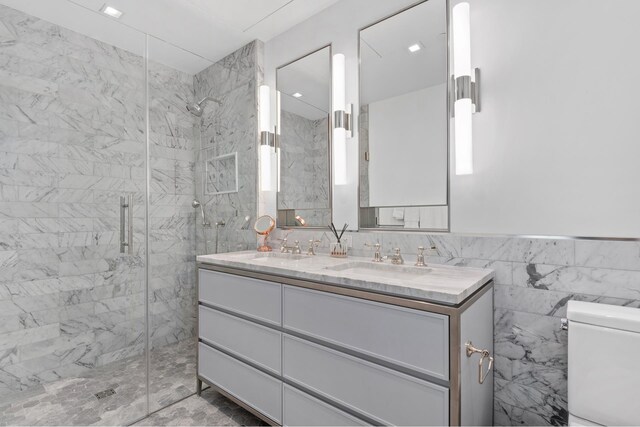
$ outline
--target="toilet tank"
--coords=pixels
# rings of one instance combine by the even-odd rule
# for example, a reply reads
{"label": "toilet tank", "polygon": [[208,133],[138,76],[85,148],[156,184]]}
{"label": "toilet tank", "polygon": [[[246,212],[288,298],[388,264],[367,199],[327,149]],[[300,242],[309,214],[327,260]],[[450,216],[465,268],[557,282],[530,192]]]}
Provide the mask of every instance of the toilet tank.
{"label": "toilet tank", "polygon": [[568,401],[570,417],[581,419],[582,423],[586,422],[604,425],[640,425],[640,309],[574,301],[569,301],[567,315],[569,323],[568,364]]}

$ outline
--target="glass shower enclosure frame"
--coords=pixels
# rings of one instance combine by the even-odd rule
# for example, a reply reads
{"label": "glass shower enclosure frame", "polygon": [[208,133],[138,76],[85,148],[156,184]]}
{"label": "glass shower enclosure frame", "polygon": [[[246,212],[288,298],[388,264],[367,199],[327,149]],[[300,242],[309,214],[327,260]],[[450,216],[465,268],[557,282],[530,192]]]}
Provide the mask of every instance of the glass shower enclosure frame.
{"label": "glass shower enclosure frame", "polygon": [[195,275],[196,215],[191,205],[196,194],[195,161],[202,121],[185,108],[194,101],[194,75],[213,62],[71,2],[82,13],[99,15],[101,30],[119,33],[127,46],[114,46],[0,3],[0,236],[0,424],[32,425],[37,424],[129,424],[195,393],[196,305]]}

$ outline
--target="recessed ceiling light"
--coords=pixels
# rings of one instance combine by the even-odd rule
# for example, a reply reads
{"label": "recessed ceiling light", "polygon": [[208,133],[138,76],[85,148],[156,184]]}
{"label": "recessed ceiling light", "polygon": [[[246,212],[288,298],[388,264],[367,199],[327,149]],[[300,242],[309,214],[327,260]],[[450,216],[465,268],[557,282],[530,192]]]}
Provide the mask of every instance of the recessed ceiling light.
{"label": "recessed ceiling light", "polygon": [[416,43],[408,47],[408,50],[412,53],[414,53],[420,50],[421,48],[421,46],[420,45]]}
{"label": "recessed ceiling light", "polygon": [[302,97],[302,94],[298,92],[297,92],[292,95],[292,96],[296,98],[298,98]]}
{"label": "recessed ceiling light", "polygon": [[114,18],[119,19],[123,14],[123,12],[113,7],[106,4],[99,10],[103,13]]}

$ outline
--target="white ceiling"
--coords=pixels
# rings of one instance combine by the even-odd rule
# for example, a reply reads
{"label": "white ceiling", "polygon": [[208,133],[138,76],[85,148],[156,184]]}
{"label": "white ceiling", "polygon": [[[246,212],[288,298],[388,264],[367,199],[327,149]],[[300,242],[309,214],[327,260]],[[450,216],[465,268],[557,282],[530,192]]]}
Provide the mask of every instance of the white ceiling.
{"label": "white ceiling", "polygon": [[[331,66],[330,47],[326,47],[277,70],[277,89],[281,94],[281,109],[312,120],[326,118],[330,111],[331,83]],[[296,92],[302,94],[302,97],[296,98],[292,96]]]}
{"label": "white ceiling", "polygon": [[[360,75],[361,99],[362,105],[447,82],[446,0],[429,0],[366,29],[360,33],[361,67]],[[420,44],[422,49],[410,54],[408,47],[416,43]]]}
{"label": "white ceiling", "polygon": [[[160,40],[150,40],[150,58],[180,70],[193,74],[199,71],[255,39],[267,41],[331,5],[339,0],[93,0],[0,0],[0,3],[102,41],[136,53],[143,53],[144,39],[140,33],[147,33]],[[98,12],[105,3],[124,12],[123,16],[117,21]]]}

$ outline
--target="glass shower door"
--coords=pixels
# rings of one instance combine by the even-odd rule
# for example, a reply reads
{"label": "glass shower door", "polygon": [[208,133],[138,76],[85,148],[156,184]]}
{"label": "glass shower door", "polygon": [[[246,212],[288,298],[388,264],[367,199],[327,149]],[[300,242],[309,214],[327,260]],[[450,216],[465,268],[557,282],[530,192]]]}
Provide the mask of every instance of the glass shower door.
{"label": "glass shower door", "polygon": [[149,36],[148,41],[148,60],[150,167],[149,252],[149,392],[150,412],[195,393],[196,375],[196,271],[195,266],[196,238],[196,221],[201,222],[201,213],[194,201],[196,194],[195,149],[202,119],[211,115],[212,105],[201,105],[210,110],[199,116],[186,108],[197,104],[194,93],[194,73],[211,65],[210,61]]}
{"label": "glass shower door", "polygon": [[[115,47],[0,3],[0,424],[21,425],[56,424],[63,425],[126,424],[147,414],[146,364],[146,207],[145,36],[109,18],[68,2],[73,15],[99,21],[102,32],[118,34],[124,45]],[[30,2],[10,2],[17,7],[28,7]]]}

